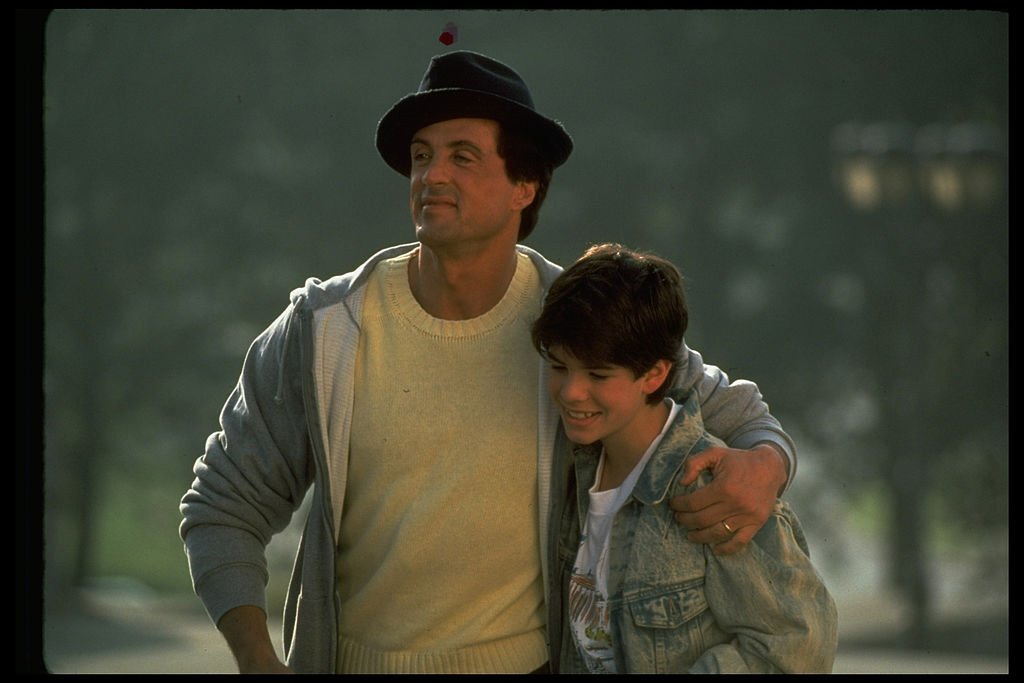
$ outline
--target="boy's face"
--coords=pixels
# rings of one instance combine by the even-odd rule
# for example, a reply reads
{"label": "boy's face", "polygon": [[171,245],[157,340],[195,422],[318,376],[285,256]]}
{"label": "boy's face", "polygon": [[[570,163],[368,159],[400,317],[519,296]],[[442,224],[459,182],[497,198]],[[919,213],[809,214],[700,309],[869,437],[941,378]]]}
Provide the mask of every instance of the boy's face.
{"label": "boy's face", "polygon": [[589,444],[600,440],[609,452],[618,448],[633,450],[639,446],[641,454],[662,425],[658,425],[654,435],[650,434],[652,412],[657,412],[657,405],[647,404],[647,396],[658,389],[666,378],[670,365],[667,361],[658,361],[652,369],[637,378],[629,368],[611,364],[600,367],[588,367],[563,347],[555,346],[548,350],[549,368],[547,387],[552,401],[558,406],[567,436],[575,443]]}

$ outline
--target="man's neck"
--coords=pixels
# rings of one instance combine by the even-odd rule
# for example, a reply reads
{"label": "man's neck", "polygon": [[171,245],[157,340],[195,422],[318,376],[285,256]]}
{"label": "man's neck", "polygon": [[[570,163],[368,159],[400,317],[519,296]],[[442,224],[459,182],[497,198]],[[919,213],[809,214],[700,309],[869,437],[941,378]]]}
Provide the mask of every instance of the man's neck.
{"label": "man's neck", "polygon": [[437,318],[449,320],[464,320],[474,318],[484,314],[500,302],[516,272],[517,258],[515,248],[455,257],[449,254],[441,253],[421,244],[414,258],[410,259],[408,275],[410,288],[417,301],[427,313]]}

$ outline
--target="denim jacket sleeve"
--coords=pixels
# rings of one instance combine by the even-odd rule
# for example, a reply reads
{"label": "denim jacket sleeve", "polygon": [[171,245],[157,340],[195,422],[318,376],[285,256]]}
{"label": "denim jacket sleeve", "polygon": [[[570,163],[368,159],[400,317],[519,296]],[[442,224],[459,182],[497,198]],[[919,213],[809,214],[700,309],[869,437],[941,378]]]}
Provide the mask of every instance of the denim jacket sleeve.
{"label": "denim jacket sleeve", "polygon": [[798,519],[786,503],[778,502],[773,515],[745,549],[732,555],[716,555],[706,548],[707,568],[705,588],[709,606],[719,627],[734,636],[731,641],[711,647],[702,654],[691,671],[697,673],[728,672],[831,673],[837,645],[838,619],[834,601],[810,560],[806,543]]}

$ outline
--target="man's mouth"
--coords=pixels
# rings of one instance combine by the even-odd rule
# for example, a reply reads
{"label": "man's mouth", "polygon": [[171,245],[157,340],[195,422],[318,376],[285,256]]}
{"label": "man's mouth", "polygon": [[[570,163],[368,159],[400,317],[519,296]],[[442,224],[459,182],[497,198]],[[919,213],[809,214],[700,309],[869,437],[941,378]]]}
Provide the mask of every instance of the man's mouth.
{"label": "man's mouth", "polygon": [[420,203],[423,208],[428,208],[436,206],[455,206],[455,200],[451,198],[442,196],[425,196],[427,197],[422,197]]}

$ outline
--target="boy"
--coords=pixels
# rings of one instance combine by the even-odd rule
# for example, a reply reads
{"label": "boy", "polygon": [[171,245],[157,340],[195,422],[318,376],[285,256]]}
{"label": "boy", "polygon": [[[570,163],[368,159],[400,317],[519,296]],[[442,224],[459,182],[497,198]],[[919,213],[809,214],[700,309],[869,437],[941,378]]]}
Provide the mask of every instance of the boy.
{"label": "boy", "polygon": [[671,262],[611,244],[592,247],[555,281],[546,298],[542,314],[531,329],[534,345],[549,362],[548,391],[560,411],[565,434],[575,446],[557,454],[556,470],[566,471],[569,483],[563,512],[551,521],[558,537],[553,545],[550,634],[560,655],[550,663],[559,673],[768,672],[831,672],[837,641],[837,614],[833,599],[811,563],[799,521],[785,502],[777,501],[773,514],[747,548],[733,555],[716,556],[707,546],[690,543],[669,509],[686,456],[719,442],[704,430],[697,396],[668,396],[688,318],[681,275]]}

